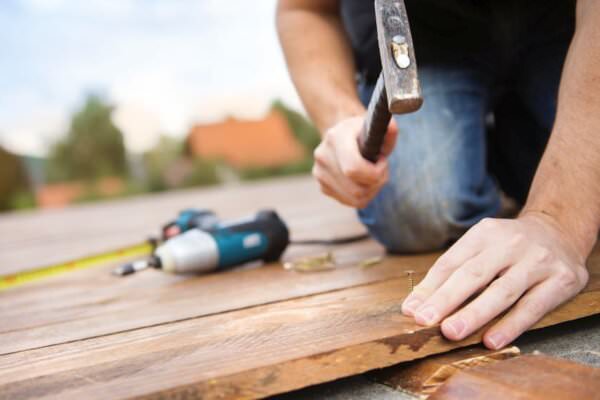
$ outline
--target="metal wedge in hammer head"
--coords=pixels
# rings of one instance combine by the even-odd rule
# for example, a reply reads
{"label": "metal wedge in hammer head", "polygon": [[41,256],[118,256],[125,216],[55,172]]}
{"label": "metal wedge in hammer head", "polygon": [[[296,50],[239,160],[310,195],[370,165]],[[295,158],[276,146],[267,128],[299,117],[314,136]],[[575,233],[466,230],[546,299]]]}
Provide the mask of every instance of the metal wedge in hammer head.
{"label": "metal wedge in hammer head", "polygon": [[406,11],[404,0],[375,0],[376,27],[382,68],[368,107],[363,130],[359,139],[359,145],[361,153],[365,159],[375,162],[379,155],[392,114],[402,114],[414,112],[419,109],[423,101],[417,73],[417,67],[410,28]]}

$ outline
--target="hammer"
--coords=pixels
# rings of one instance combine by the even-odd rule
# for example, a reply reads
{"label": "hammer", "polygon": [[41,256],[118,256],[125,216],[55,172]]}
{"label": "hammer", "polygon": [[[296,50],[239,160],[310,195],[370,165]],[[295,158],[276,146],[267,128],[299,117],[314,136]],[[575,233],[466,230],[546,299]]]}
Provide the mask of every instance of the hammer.
{"label": "hammer", "polygon": [[404,0],[374,0],[377,33],[382,69],[367,109],[364,127],[359,138],[359,148],[363,157],[372,162],[376,162],[379,155],[392,114],[404,114],[413,112],[419,109],[423,102],[420,85],[417,74],[417,67],[410,28],[406,11]]}

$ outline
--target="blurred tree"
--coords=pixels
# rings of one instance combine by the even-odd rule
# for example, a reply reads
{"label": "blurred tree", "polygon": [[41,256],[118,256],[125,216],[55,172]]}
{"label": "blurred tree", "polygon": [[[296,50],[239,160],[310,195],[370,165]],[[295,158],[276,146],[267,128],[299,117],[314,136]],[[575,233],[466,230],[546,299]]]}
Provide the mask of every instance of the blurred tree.
{"label": "blurred tree", "polygon": [[320,136],[318,131],[314,125],[301,114],[293,110],[287,106],[280,100],[275,100],[272,105],[272,109],[279,111],[285,116],[292,131],[297,139],[303,146],[308,154],[312,157],[312,152],[317,147],[320,142]]}
{"label": "blurred tree", "polygon": [[19,157],[11,153],[0,147],[0,210],[4,211],[13,208],[15,201],[22,202],[23,197],[30,197],[30,193],[29,182],[26,169]]}
{"label": "blurred tree", "polygon": [[218,170],[219,166],[219,161],[197,159],[193,160],[193,166],[191,171],[185,178],[181,187],[190,187],[214,185],[220,183]]}
{"label": "blurred tree", "polygon": [[143,155],[143,160],[147,175],[147,189],[152,192],[163,191],[169,189],[169,184],[165,176],[166,171],[177,162],[183,159],[184,146],[181,140],[163,135],[162,135],[154,148]]}
{"label": "blurred tree", "polygon": [[123,176],[127,173],[126,154],[122,134],[112,122],[110,117],[113,108],[105,103],[99,96],[91,95],[87,98],[84,107],[72,117],[70,128],[65,138],[56,143],[51,150],[48,162],[48,180],[53,181],[77,180],[92,181],[105,176]]}

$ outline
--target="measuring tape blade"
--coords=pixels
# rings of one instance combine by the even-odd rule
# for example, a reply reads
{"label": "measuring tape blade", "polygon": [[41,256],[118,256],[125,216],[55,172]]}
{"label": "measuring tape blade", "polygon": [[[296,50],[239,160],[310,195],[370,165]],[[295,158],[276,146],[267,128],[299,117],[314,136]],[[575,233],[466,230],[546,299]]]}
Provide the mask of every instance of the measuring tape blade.
{"label": "measuring tape blade", "polygon": [[0,291],[55,275],[76,270],[80,270],[116,261],[120,259],[151,254],[154,249],[154,245],[149,241],[148,241],[131,246],[70,261],[24,271],[6,275],[0,275]]}

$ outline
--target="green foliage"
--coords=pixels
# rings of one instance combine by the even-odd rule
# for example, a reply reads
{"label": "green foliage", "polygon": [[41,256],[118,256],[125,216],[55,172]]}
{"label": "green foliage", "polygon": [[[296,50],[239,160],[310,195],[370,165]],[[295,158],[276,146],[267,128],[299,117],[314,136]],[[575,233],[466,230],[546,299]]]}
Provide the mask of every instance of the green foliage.
{"label": "green foliage", "polygon": [[92,95],[87,98],[84,107],[73,116],[69,130],[65,138],[56,143],[50,151],[48,166],[48,180],[53,181],[59,181],[78,180],[91,181],[104,176],[125,176],[127,167],[126,154],[122,134],[111,120],[112,107],[103,102],[101,98]]}
{"label": "green foliage", "polygon": [[0,210],[7,210],[13,208],[13,204],[17,198],[17,197],[29,192],[29,183],[25,167],[19,158],[13,154],[0,147]]}
{"label": "green foliage", "polygon": [[183,157],[183,144],[180,140],[162,135],[155,147],[143,155],[143,160],[147,176],[146,186],[148,191],[153,192],[158,192],[168,190],[169,186],[165,179],[165,171]]}
{"label": "green foliage", "polygon": [[219,175],[218,174],[219,162],[199,159],[195,159],[193,162],[193,169],[186,177],[181,187],[188,187],[203,186],[214,185],[220,183]]}
{"label": "green foliage", "polygon": [[272,109],[279,111],[285,116],[292,131],[297,140],[303,145],[308,155],[312,155],[313,150],[317,147],[320,142],[320,136],[318,131],[314,125],[301,114],[291,109],[278,99],[272,105]]}
{"label": "green foliage", "polygon": [[17,192],[12,196],[11,196],[9,208],[17,210],[27,209],[31,209],[36,207],[36,200],[32,192],[23,190]]}

